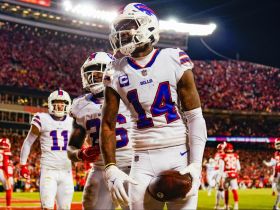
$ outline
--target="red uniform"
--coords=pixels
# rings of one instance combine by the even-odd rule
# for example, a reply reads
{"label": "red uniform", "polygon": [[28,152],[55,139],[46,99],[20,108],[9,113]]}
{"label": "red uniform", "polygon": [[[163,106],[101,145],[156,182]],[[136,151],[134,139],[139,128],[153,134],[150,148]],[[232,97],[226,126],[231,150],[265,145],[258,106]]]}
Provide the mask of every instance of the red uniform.
{"label": "red uniform", "polygon": [[225,202],[227,210],[229,207],[229,188],[230,186],[233,194],[234,202],[234,209],[238,209],[238,184],[237,182],[238,172],[241,168],[240,166],[239,157],[236,152],[235,154],[233,151],[233,145],[229,143],[227,143],[225,150],[225,155],[223,156],[224,166],[225,179],[224,183],[225,189]]}
{"label": "red uniform", "polygon": [[280,173],[280,152],[278,151],[277,150],[274,154],[274,158],[276,162],[274,168],[274,177],[277,177],[277,174]]}
{"label": "red uniform", "polygon": [[3,186],[6,192],[6,205],[9,206],[11,205],[11,200],[13,185],[13,165],[11,161],[10,160],[11,153],[10,148],[11,148],[9,139],[5,138],[1,138],[0,141],[0,180],[3,184]]}
{"label": "red uniform", "polygon": [[225,155],[224,153],[223,159],[225,164],[224,167],[224,171],[226,175],[227,178],[237,178],[238,176],[238,170],[240,170],[239,161],[239,156],[235,153],[226,153]]}

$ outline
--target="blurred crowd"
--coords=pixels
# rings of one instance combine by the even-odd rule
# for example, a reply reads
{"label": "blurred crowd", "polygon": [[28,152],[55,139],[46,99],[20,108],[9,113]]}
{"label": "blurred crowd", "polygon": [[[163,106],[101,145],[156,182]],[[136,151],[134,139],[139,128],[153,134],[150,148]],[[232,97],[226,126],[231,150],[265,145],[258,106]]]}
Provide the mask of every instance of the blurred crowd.
{"label": "blurred crowd", "polygon": [[195,71],[196,81],[199,92],[204,108],[217,109],[243,110],[256,111],[263,111],[267,112],[278,111],[280,110],[280,96],[279,92],[280,88],[280,69],[247,62],[232,60],[227,61],[194,61],[195,65]]}
{"label": "blurred crowd", "polygon": [[[101,51],[110,49],[108,41],[48,30],[10,23],[7,22],[0,27],[0,84],[34,89],[45,91],[51,91],[59,87],[67,91],[73,95],[79,95],[81,92],[80,67],[90,52],[97,51]],[[280,110],[280,70],[276,68],[240,61],[228,60],[230,61],[194,61],[195,65],[194,73],[196,78],[197,85],[204,108],[213,109],[242,110],[271,112]]]}
{"label": "blurred crowd", "polygon": [[108,45],[108,41],[97,39],[78,36],[73,34],[69,34],[42,29],[10,23],[7,23],[0,28],[0,64],[1,68],[0,75],[0,84],[4,84],[8,86],[15,86],[48,91],[60,88],[64,89],[73,94],[79,95],[81,92],[80,68],[83,62],[90,52],[97,51],[102,51],[109,48]]}
{"label": "blurred crowd", "polygon": [[233,116],[228,116],[218,117],[214,115],[206,116],[205,119],[206,120],[208,136],[228,136],[259,137],[279,137],[280,131],[280,119],[272,118],[260,117],[250,117],[246,116],[242,118]]}

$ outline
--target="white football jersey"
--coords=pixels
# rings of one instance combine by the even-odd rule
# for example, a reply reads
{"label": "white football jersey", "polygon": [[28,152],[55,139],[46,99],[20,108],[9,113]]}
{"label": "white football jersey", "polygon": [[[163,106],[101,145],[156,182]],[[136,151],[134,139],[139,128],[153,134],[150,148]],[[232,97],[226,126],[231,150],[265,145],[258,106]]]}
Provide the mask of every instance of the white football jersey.
{"label": "white football jersey", "polygon": [[60,121],[54,119],[50,114],[46,113],[36,113],[33,117],[31,124],[36,126],[40,132],[39,141],[40,139],[41,151],[42,153],[40,163],[41,163],[41,167],[53,169],[67,169],[65,170],[71,169],[71,162],[67,156],[67,149],[68,141],[72,132],[72,128],[73,118],[67,115],[64,120]]}
{"label": "white football jersey", "polygon": [[104,79],[104,83],[115,90],[121,97],[123,101],[128,107],[132,115],[132,132],[133,146],[135,150],[155,149],[185,144],[187,140],[186,127],[178,110],[178,105],[177,84],[185,71],[193,68],[193,64],[187,54],[183,51],[179,49],[174,49],[169,48],[161,50],[156,49],[147,56],[151,59],[141,66],[138,61],[127,57],[113,62],[111,67],[106,73]]}
{"label": "white football jersey", "polygon": [[[92,94],[87,94],[75,99],[74,99],[73,103],[71,107],[71,114],[76,120],[77,124],[81,126],[86,130],[87,134],[91,139],[93,144],[99,143],[99,135],[101,123],[101,110],[104,98],[98,99],[94,98]],[[129,112],[124,104],[120,103],[119,113],[117,117],[116,132],[117,143],[116,148],[116,159],[118,167],[125,167],[131,165],[132,151],[131,142],[129,137],[130,135],[130,116]],[[104,165],[101,155],[100,154],[99,160],[94,164],[103,167]]]}

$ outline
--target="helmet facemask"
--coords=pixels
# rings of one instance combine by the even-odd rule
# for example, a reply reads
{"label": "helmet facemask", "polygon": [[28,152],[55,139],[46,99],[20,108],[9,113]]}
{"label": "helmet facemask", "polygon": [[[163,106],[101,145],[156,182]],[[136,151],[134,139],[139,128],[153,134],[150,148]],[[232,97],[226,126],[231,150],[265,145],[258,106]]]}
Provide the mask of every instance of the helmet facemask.
{"label": "helmet facemask", "polygon": [[71,99],[68,93],[67,92],[60,89],[53,92],[52,92],[48,98],[48,110],[50,114],[60,118],[61,117],[68,115],[70,111],[71,101]]}
{"label": "helmet facemask", "polygon": [[51,102],[52,110],[52,114],[57,117],[62,117],[68,114],[68,113],[67,109],[69,105],[69,102],[65,100],[52,100]]}
{"label": "helmet facemask", "polygon": [[148,43],[155,44],[156,42],[154,34],[156,34],[159,36],[157,31],[156,31],[155,27],[149,27],[149,25],[151,21],[147,16],[141,16],[143,17],[131,18],[120,19],[114,24],[113,25],[112,32],[109,37],[111,45],[115,54],[118,50],[119,51],[124,55],[128,55],[129,56],[134,52],[136,48],[140,47]]}
{"label": "helmet facemask", "polygon": [[102,92],[104,90],[104,86],[102,80],[104,72],[106,68],[106,64],[100,64],[102,63],[98,64],[97,64],[89,66],[84,69],[83,68],[82,75],[83,81],[85,88],[95,95]]}

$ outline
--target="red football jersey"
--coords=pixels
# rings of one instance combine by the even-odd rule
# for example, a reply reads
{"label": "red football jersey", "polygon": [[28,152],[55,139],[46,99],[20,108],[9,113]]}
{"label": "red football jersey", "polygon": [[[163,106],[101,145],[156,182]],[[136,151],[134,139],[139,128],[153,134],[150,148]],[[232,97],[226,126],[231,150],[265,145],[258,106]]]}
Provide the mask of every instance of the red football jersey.
{"label": "red football jersey", "polygon": [[227,177],[232,178],[237,178],[238,176],[238,171],[239,167],[238,164],[239,160],[239,156],[235,153],[226,153],[223,158],[225,164],[224,169],[224,171],[227,175]]}
{"label": "red football jersey", "polygon": [[214,156],[214,159],[216,163],[216,170],[218,170],[220,165],[220,161],[222,161],[225,154],[226,153],[220,152],[216,152]]}
{"label": "red football jersey", "polygon": [[0,149],[0,169],[4,169],[6,170],[8,166],[10,164],[9,162],[11,161],[9,161],[11,154],[10,150],[8,149]]}
{"label": "red football jersey", "polygon": [[276,162],[275,167],[275,175],[277,175],[277,173],[280,173],[280,152],[276,151],[274,154],[274,158]]}

